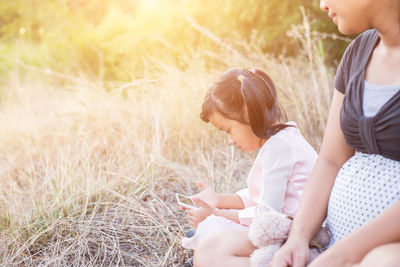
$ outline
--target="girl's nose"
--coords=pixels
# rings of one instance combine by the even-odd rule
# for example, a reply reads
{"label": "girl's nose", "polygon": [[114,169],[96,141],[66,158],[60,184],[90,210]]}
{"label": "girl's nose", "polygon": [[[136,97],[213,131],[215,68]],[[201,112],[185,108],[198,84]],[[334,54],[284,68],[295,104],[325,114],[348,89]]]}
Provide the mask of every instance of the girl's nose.
{"label": "girl's nose", "polygon": [[235,144],[234,140],[230,137],[232,136],[229,136],[228,139],[229,144],[233,145],[234,144]]}
{"label": "girl's nose", "polygon": [[329,9],[326,4],[325,1],[326,0],[320,0],[320,9],[323,11],[328,11]]}

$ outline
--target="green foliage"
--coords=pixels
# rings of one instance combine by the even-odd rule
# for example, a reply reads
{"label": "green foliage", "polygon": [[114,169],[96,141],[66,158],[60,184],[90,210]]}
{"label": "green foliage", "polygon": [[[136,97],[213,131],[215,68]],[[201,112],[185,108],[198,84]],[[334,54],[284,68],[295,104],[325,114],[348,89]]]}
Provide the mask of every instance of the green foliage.
{"label": "green foliage", "polygon": [[[290,0],[286,1],[276,0],[250,0],[246,1],[228,0],[217,1],[211,0],[194,1],[188,0],[105,0],[101,1],[89,0],[15,0],[11,1],[0,1],[0,52],[0,75],[4,75],[15,63],[21,62],[25,64],[67,73],[96,77],[108,81],[126,81],[149,74],[157,70],[150,62],[186,67],[181,59],[190,55],[195,55],[197,50],[205,50],[217,53],[221,49],[220,45],[195,29],[193,23],[208,30],[226,42],[245,40],[251,43],[253,39],[260,40],[257,44],[263,52],[274,54],[285,53],[289,56],[296,54],[299,44],[289,39],[286,34],[292,25],[301,23],[302,19],[299,7],[304,6],[309,15],[313,29],[324,32],[336,33],[336,26],[331,23],[325,14],[320,13],[317,0]],[[322,47],[326,50],[327,60],[331,62],[340,58],[346,43],[342,41],[325,40]],[[214,64],[211,60],[208,64]]]}

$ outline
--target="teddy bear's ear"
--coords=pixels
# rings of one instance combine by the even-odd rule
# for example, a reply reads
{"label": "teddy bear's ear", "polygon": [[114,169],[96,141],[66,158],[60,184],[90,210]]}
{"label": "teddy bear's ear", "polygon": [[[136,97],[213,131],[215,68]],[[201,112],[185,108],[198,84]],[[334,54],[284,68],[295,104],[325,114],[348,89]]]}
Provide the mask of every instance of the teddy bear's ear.
{"label": "teddy bear's ear", "polygon": [[310,247],[314,247],[318,249],[320,251],[322,251],[322,247],[320,243],[321,242],[317,242],[319,241],[315,239],[317,238],[313,238],[310,242]]}
{"label": "teddy bear's ear", "polygon": [[324,248],[329,245],[330,241],[330,234],[326,227],[323,226],[314,238],[311,240],[310,245],[310,246],[318,248],[320,251]]}

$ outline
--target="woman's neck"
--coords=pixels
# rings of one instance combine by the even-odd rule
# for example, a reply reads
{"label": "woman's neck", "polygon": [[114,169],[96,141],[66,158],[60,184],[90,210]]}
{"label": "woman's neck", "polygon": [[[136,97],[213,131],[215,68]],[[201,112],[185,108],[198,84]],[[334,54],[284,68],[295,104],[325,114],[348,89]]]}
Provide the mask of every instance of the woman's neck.
{"label": "woman's neck", "polygon": [[387,50],[392,51],[397,51],[397,49],[400,53],[400,28],[399,26],[399,30],[391,29],[385,30],[377,29],[379,33],[381,41],[381,45]]}
{"label": "woman's neck", "polygon": [[391,0],[389,5],[387,9],[383,12],[381,12],[381,15],[376,18],[374,22],[374,27],[378,30],[380,37],[381,41],[381,45],[386,49],[395,51],[400,49],[400,0]]}
{"label": "woman's neck", "polygon": [[392,27],[386,27],[383,23],[380,26],[375,28],[378,30],[380,39],[377,45],[374,49],[371,57],[368,63],[366,70],[365,76],[365,80],[373,84],[382,85],[395,85],[400,84],[399,70],[400,68],[400,26],[396,27],[393,23]]}

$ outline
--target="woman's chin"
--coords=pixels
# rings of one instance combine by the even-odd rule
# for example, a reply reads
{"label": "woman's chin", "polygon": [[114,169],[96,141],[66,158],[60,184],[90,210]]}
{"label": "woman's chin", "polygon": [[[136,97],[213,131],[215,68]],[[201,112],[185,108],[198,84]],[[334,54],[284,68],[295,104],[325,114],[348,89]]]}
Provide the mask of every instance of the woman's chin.
{"label": "woman's chin", "polygon": [[345,35],[350,35],[359,34],[365,31],[366,30],[368,30],[368,28],[360,27],[356,28],[352,27],[349,27],[342,23],[336,18],[335,18],[337,23],[334,24],[337,24],[339,32]]}

